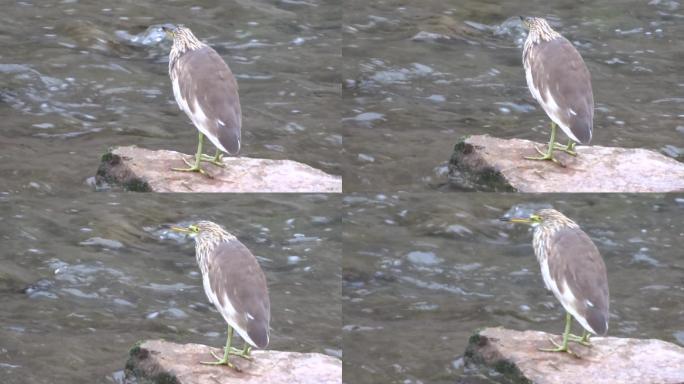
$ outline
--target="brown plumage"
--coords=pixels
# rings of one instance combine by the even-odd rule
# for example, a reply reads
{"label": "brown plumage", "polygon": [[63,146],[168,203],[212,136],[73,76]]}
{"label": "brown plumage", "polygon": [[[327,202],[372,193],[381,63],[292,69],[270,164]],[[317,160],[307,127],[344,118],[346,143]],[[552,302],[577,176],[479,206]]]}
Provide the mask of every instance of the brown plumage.
{"label": "brown plumage", "polygon": [[[543,209],[527,217],[501,218],[505,221],[530,224],[534,227],[533,246],[535,255],[539,263],[544,284],[554,295],[566,311],[566,326],[563,336],[563,342],[555,351],[569,351],[568,344],[571,338],[570,331],[572,318],[576,319],[586,331],[599,335],[605,335],[608,329],[609,313],[609,293],[606,267],[598,249],[588,235],[573,221],[555,209]],[[581,343],[588,343],[588,335],[578,338]]]}
{"label": "brown plumage", "polygon": [[551,28],[544,18],[524,18],[524,23],[529,29],[529,33],[525,42],[523,52],[523,61],[528,87],[533,96],[539,103],[550,118],[575,142],[587,144],[591,141],[593,129],[594,103],[590,74],[584,61],[579,53],[572,43]]}
{"label": "brown plumage", "polygon": [[[600,335],[605,335],[608,329],[609,301],[608,282],[606,276],[606,268],[598,250],[587,234],[578,228],[569,228],[565,227],[555,232],[550,238],[550,248],[548,254],[548,261],[551,278],[557,282],[558,293],[557,297],[564,307],[571,305],[576,312],[581,323],[586,322],[590,332]],[[577,298],[571,303],[564,303],[562,297],[572,297]]]}
{"label": "brown plumage", "polygon": [[267,346],[269,339],[270,303],[266,280],[255,256],[234,236],[217,224],[210,221],[200,221],[188,228],[195,234],[196,254],[197,261],[202,273],[204,289],[207,296],[221,314],[227,323],[248,343],[261,349]]}
{"label": "brown plumage", "polygon": [[183,26],[164,26],[163,28],[173,34],[173,46],[170,53],[169,70],[175,98],[180,108],[186,113],[198,130],[204,134],[219,150],[231,154],[238,154],[241,144],[241,109],[238,91],[238,85],[232,71],[218,53],[212,48],[198,40],[190,30]]}
{"label": "brown plumage", "polygon": [[256,259],[246,247],[236,239],[220,242],[212,252],[207,272],[210,287],[219,303],[213,303],[219,308],[233,307],[234,311],[219,309],[225,320],[231,324],[243,338],[252,345],[259,348],[264,348],[268,345],[269,339],[270,304],[265,277]]}

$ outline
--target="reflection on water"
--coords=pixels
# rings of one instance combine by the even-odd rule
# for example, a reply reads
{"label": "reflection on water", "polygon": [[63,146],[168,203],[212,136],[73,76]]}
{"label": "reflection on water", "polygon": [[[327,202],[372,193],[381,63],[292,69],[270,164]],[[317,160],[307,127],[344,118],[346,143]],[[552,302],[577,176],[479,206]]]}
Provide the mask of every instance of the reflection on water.
{"label": "reflection on water", "polygon": [[572,196],[568,195],[526,196],[483,194],[436,195],[432,194],[368,196],[355,195],[345,199],[344,271],[343,290],[344,381],[354,383],[390,382],[394,383],[471,382],[496,382],[496,376],[489,372],[474,371],[464,367],[463,355],[468,339],[479,327],[500,326],[521,330],[532,329],[558,333],[562,331],[564,315],[562,308],[550,292],[545,290],[531,244],[532,234],[530,227],[501,222],[497,219],[506,214],[520,214],[551,205],[577,221],[596,243],[607,265],[611,298],[610,336],[657,338],[684,345],[684,319],[680,305],[684,300],[684,263],[679,246],[684,240],[680,219],[684,213],[684,197],[666,196]]}
{"label": "reflection on water", "polygon": [[199,219],[209,219],[220,223],[239,238],[258,258],[268,280],[272,307],[271,349],[322,353],[341,357],[341,303],[340,299],[341,257],[339,204],[338,197],[321,195],[280,197],[236,196],[149,196],[132,199],[117,194],[92,194],[68,198],[33,199],[4,195],[0,201],[0,237],[3,241],[0,256],[0,374],[3,383],[74,383],[117,382],[131,346],[138,340],[160,338],[183,343],[192,342],[221,346],[225,341],[225,322],[208,302],[201,287],[201,276],[194,257],[194,244],[190,239],[162,228],[162,224],[182,224]]}
{"label": "reflection on water", "polygon": [[340,26],[339,5],[333,1],[282,2],[275,6],[262,1],[230,3],[203,0],[167,2],[141,1],[107,5],[99,1],[61,1],[19,2],[12,6],[4,6],[0,16],[2,53],[0,57],[0,116],[3,120],[0,130],[0,191],[26,190],[45,192],[57,192],[78,187],[85,191],[91,189],[84,181],[95,173],[101,155],[111,146],[136,144],[140,146],[193,152],[196,145],[196,130],[174,102],[167,72],[170,44],[152,26],[167,22],[185,24],[226,59],[239,81],[243,115],[243,156],[297,160],[335,174],[341,174],[338,155],[342,144],[339,128]]}
{"label": "reflection on water", "polygon": [[624,2],[622,6],[607,0],[571,5],[562,1],[428,1],[410,3],[395,1],[376,2],[350,1],[344,14],[343,127],[346,153],[353,172],[347,171],[345,191],[422,191],[440,189],[446,181],[445,163],[458,139],[465,135],[482,134],[530,139],[542,142],[548,138],[549,120],[527,90],[521,62],[521,52],[525,34],[517,14],[547,16],[551,24],[575,44],[585,59],[592,75],[596,104],[594,144],[606,146],[642,147],[661,151],[671,157],[684,158],[684,125],[682,121],[681,70],[678,64],[684,51],[682,13],[680,1]]}

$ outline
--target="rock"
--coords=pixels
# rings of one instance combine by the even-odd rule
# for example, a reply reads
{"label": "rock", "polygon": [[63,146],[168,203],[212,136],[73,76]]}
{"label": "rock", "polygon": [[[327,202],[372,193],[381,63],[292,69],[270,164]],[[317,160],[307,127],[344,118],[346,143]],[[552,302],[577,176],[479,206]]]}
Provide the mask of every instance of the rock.
{"label": "rock", "polygon": [[194,159],[194,156],[182,154],[178,152],[165,150],[150,150],[133,146],[112,148],[104,155],[96,176],[98,186],[107,183],[121,185],[128,190],[149,192],[246,192],[257,193],[261,192],[274,193],[282,192],[315,193],[342,193],[342,180],[340,176],[330,175],[307,165],[289,160],[277,160],[242,157],[224,157],[225,168],[221,168],[209,163],[203,163],[203,168],[211,177],[196,173],[171,171],[171,168],[187,167],[181,158]]}
{"label": "rock", "polygon": [[520,139],[501,139],[485,135],[476,135],[461,140],[455,147],[449,165],[449,175],[450,183],[460,188],[468,188],[491,191],[512,191],[540,193],[547,192],[623,192],[627,193],[648,192],[669,192],[684,191],[684,164],[654,151],[637,148],[625,148],[594,146],[577,146],[578,157],[574,157],[559,151],[555,154],[564,167],[549,161],[536,161],[524,159],[525,156],[537,156],[533,145],[546,146],[542,144]]}
{"label": "rock", "polygon": [[163,384],[171,383],[176,384],[243,384],[252,383],[275,384],[342,384],[342,360],[323,354],[252,350],[252,361],[233,356],[230,361],[242,370],[238,372],[226,366],[202,365],[199,361],[213,361],[210,351],[222,355],[222,350],[198,344],[178,344],[160,340],[145,341],[132,349],[125,369],[127,382]]}
{"label": "rock", "polygon": [[483,364],[495,369],[515,382],[543,384],[558,383],[571,384],[575,383],[610,384],[630,383],[651,384],[684,383],[684,348],[661,340],[608,337],[591,337],[592,347],[585,347],[575,343],[570,343],[570,348],[577,356],[564,353],[541,352],[537,349],[552,347],[548,338],[553,336],[556,341],[560,341],[560,336],[537,331],[517,331],[500,328],[485,328],[471,338],[465,354],[466,364],[471,368]]}

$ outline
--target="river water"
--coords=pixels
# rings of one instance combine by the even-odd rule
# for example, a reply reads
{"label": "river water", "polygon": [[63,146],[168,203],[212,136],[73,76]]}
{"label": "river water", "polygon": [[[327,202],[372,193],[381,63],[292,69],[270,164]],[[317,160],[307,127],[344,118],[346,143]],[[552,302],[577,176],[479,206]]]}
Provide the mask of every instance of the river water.
{"label": "river water", "polygon": [[429,0],[417,2],[390,0],[378,2],[350,0],[345,7],[343,31],[343,96],[344,102],[343,127],[346,156],[353,172],[346,172],[345,191],[425,191],[446,189],[446,164],[457,141],[465,135],[486,134],[506,138],[514,137],[546,142],[549,134],[549,120],[528,91],[521,62],[522,45],[525,34],[517,15],[547,16],[553,26],[577,46],[591,72],[596,106],[593,145],[648,148],[684,159],[684,84],[680,75],[684,53],[684,11],[679,1],[614,1],[602,0],[583,3],[572,1],[445,1]]}
{"label": "river water", "polygon": [[0,376],[2,384],[37,383],[120,383],[128,349],[138,340],[162,338],[179,343],[199,343],[220,347],[225,343],[225,321],[207,302],[194,256],[194,242],[164,229],[163,224],[186,224],[197,219],[208,219],[223,225],[240,239],[258,258],[267,278],[271,301],[271,349],[323,353],[341,358],[341,259],[339,199],[331,195],[284,196],[169,196],[139,195],[134,199],[124,194],[101,193],[82,196],[56,197],[45,200],[3,195],[0,199],[0,342]]}
{"label": "river water", "polygon": [[564,328],[564,311],[551,293],[545,290],[532,247],[532,230],[527,226],[501,222],[497,219],[507,213],[521,214],[538,208],[552,206],[576,221],[596,243],[607,265],[610,294],[610,336],[661,339],[684,346],[684,262],[681,249],[684,241],[681,218],[684,214],[684,196],[601,195],[597,196],[544,195],[532,196],[489,194],[400,194],[396,195],[355,195],[345,198],[344,276],[343,295],[344,378],[346,383],[476,383],[507,382],[494,373],[464,367],[463,354],[469,338],[479,327],[500,326],[520,330],[540,330],[560,334]]}
{"label": "river water", "polygon": [[148,0],[110,3],[90,0],[72,1],[0,2],[0,116],[2,120],[0,132],[0,191],[36,190],[51,193],[93,189],[88,178],[95,175],[101,155],[111,146],[135,144],[142,147],[195,153],[198,132],[175,103],[168,74],[169,41],[159,41],[160,35],[147,27],[166,23],[185,24],[223,56],[237,77],[243,111],[243,156],[296,160],[334,174],[340,174],[342,137],[339,131],[340,108],[341,43],[339,6],[334,0],[277,2],[240,0],[231,3],[215,0],[161,2]]}

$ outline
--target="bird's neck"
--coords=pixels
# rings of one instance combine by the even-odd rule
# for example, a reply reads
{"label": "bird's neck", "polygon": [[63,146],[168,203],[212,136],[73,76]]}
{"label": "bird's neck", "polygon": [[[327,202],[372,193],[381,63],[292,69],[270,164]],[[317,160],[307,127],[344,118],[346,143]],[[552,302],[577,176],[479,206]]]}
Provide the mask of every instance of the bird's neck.
{"label": "bird's neck", "polygon": [[543,41],[551,41],[557,38],[561,37],[561,35],[548,26],[540,26],[534,30],[530,30],[527,38],[525,42],[526,47],[538,44]]}
{"label": "bird's neck", "polygon": [[174,39],[174,42],[170,54],[170,63],[173,65],[179,57],[189,51],[200,49],[207,45],[197,39],[193,34],[187,34],[179,38]]}

